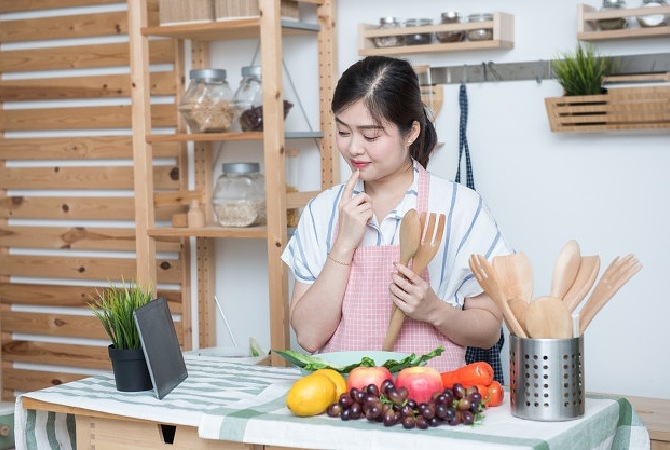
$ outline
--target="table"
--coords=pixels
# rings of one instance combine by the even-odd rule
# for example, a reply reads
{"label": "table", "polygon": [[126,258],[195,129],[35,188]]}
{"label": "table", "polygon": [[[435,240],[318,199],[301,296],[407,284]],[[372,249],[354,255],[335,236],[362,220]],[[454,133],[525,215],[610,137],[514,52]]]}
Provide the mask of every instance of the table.
{"label": "table", "polygon": [[164,441],[170,441],[172,449],[263,449],[278,448],[341,449],[362,448],[405,449],[410,448],[509,449],[513,448],[534,449],[648,449],[650,445],[648,430],[625,398],[587,394],[585,417],[576,420],[561,422],[533,422],[512,417],[508,402],[499,407],[488,409],[484,421],[474,426],[441,426],[424,430],[405,430],[399,426],[389,427],[363,420],[346,422],[323,415],[305,418],[292,415],[284,405],[285,394],[292,383],[301,376],[299,369],[232,364],[215,357],[202,356],[192,352],[184,355],[190,376],[162,400],[158,400],[151,391],[136,393],[117,393],[112,376],[102,375],[21,395],[16,402],[17,450],[90,448],[137,449],[165,448]]}

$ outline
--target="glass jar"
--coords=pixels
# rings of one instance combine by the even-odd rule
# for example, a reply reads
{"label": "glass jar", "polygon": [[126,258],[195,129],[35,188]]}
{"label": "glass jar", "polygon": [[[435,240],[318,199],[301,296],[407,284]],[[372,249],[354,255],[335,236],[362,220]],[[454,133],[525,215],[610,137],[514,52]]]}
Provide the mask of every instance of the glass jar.
{"label": "glass jar", "polygon": [[[436,32],[436,37],[438,41],[442,43],[455,42],[459,42],[465,40],[465,32],[462,30],[457,30],[455,31],[444,31]],[[460,13],[451,11],[453,12],[445,12],[441,14],[441,24],[459,24],[461,20]]]}
{"label": "glass jar", "polygon": [[[623,29],[627,27],[627,19],[624,17],[614,17],[616,18],[598,19],[598,25],[600,29],[606,31],[610,30]],[[624,9],[626,5],[624,0],[603,0],[601,11],[620,9]]]}
{"label": "glass jar", "polygon": [[242,79],[239,86],[234,95],[233,102],[241,131],[246,132],[263,131],[262,112],[262,100],[261,66],[246,66],[241,69]]}
{"label": "glass jar", "polygon": [[218,225],[226,227],[247,227],[264,225],[266,221],[265,192],[264,178],[260,171],[260,163],[224,163],[222,167],[222,174],[218,177],[212,198],[212,202],[215,215]]}
{"label": "glass jar", "polygon": [[[374,43],[376,47],[391,47],[396,46],[403,45],[404,39],[402,35],[396,36],[387,36],[374,38]],[[400,28],[401,26],[400,21],[395,17],[388,16],[390,17],[382,17],[381,16],[378,29],[387,29]]]}
{"label": "glass jar", "polygon": [[[637,20],[640,26],[645,28],[649,27],[653,27],[666,26],[670,21],[670,14],[654,14],[650,15],[638,16]],[[642,6],[642,7],[649,8],[665,6],[669,4],[664,0],[644,0]]]}
{"label": "glass jar", "polygon": [[234,118],[234,110],[231,103],[232,99],[232,92],[227,81],[227,72],[223,69],[194,69],[189,72],[190,82],[178,108],[186,121],[192,133],[211,133],[228,131]]}
{"label": "glass jar", "polygon": [[[415,45],[430,44],[433,39],[432,33],[417,33],[405,35],[405,45]],[[407,19],[405,23],[405,27],[416,27],[429,26],[433,25],[433,20],[429,18],[413,18],[411,19]]]}
{"label": "glass jar", "polygon": [[[473,41],[493,40],[493,32],[492,28],[482,28],[480,29],[474,29],[468,30],[467,35],[468,40]],[[470,14],[467,19],[468,23],[493,22],[493,14],[487,13],[480,13],[478,14]]]}

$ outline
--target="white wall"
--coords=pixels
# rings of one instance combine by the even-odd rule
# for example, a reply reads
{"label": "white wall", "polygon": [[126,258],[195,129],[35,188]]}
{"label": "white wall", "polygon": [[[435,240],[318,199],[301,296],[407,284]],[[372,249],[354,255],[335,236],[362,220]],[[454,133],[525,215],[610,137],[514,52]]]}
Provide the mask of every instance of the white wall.
{"label": "white wall", "polygon": [[[561,95],[561,88],[555,81],[525,82],[468,83],[469,110],[468,137],[478,191],[483,195],[512,245],[530,256],[535,272],[535,296],[547,294],[554,260],[566,240],[577,239],[583,254],[600,254],[603,270],[614,257],[634,253],[645,267],[598,314],[585,334],[586,386],[588,391],[670,398],[670,388],[665,381],[670,370],[670,329],[666,319],[670,314],[670,303],[661,291],[669,267],[664,259],[670,246],[670,211],[663,197],[670,189],[670,178],[665,175],[670,165],[670,131],[611,132],[596,134],[550,133],[543,98]],[[338,36],[339,72],[357,60],[357,23],[377,23],[381,15],[439,18],[442,11],[455,10],[465,14],[498,10],[516,15],[516,47],[512,50],[411,56],[412,63],[436,66],[532,61],[551,58],[576,46],[576,1],[547,2],[462,0],[446,2],[388,0],[384,2],[339,0]],[[261,241],[251,247],[256,262],[238,269],[236,262],[223,263],[219,292],[239,343],[245,344],[249,336],[255,336],[263,346],[270,346],[267,324],[267,289],[264,282],[267,261]],[[451,179],[455,172],[458,148],[458,85],[446,85],[444,104],[436,123],[439,139],[446,144],[435,153],[428,170]],[[598,50],[605,55],[669,52],[670,42],[667,38],[597,43]],[[224,241],[226,251],[248,253],[248,247]],[[230,343],[220,322],[219,343],[226,346]],[[305,170],[302,174],[307,180],[315,172]],[[350,173],[343,167],[343,177]]]}

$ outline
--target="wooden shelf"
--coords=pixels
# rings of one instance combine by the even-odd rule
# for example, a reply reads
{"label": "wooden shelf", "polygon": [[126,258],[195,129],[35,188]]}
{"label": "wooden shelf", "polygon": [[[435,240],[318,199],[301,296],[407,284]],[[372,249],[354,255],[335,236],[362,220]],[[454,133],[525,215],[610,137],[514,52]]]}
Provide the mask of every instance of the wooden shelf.
{"label": "wooden shelf", "polygon": [[[259,140],[263,140],[263,132],[246,132],[242,133],[199,133],[195,134],[187,133],[165,134],[151,134],[147,136],[147,142],[151,143],[162,142],[177,142],[200,141],[236,141]],[[287,132],[284,139],[306,139],[323,138],[323,132]]]}
{"label": "wooden shelf", "polygon": [[210,224],[203,228],[175,228],[171,227],[159,228],[153,228],[148,230],[149,235],[155,237],[192,237],[190,236],[220,238],[224,237],[239,238],[267,238],[267,227],[261,227],[235,228],[221,227],[214,224]]}
{"label": "wooden shelf", "polygon": [[[577,39],[581,41],[593,41],[647,38],[670,37],[670,26],[646,27],[640,27],[639,25],[631,26],[631,19],[640,16],[659,14],[665,14],[670,15],[670,6],[622,9],[613,9],[598,11],[594,7],[580,3],[577,7]],[[612,30],[600,30],[597,22],[602,19],[612,19],[614,18],[629,18],[629,23],[627,28]]]}
{"label": "wooden shelf", "polygon": [[[261,19],[258,17],[225,21],[201,23],[152,26],[142,28],[142,34],[146,36],[163,37],[190,40],[208,41],[223,40],[233,40],[259,38]],[[282,35],[289,36],[312,34],[319,31],[319,25],[285,20],[281,20]]]}
{"label": "wooden shelf", "polygon": [[[514,22],[514,16],[508,13],[496,12],[493,16],[493,20],[488,22],[445,24],[416,27],[404,27],[388,29],[379,29],[377,25],[365,24],[359,24],[359,56],[380,55],[392,55],[442,52],[454,52],[484,50],[502,50],[514,48],[515,33]],[[493,33],[493,40],[471,41],[465,41],[449,43],[435,43],[419,45],[407,45],[388,47],[375,47],[374,38],[382,37],[454,31],[466,31],[474,29],[491,29]]]}

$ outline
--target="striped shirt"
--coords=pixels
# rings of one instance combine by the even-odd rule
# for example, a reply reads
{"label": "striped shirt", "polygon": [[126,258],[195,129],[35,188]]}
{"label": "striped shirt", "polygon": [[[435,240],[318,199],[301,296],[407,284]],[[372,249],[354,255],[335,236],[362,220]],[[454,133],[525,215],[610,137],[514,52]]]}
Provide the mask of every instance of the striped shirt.
{"label": "striped shirt", "polygon": [[[479,194],[462,185],[430,174],[428,211],[446,214],[447,220],[440,250],[428,266],[431,286],[440,298],[461,308],[465,298],[478,295],[483,291],[470,271],[468,261],[471,254],[480,254],[489,259],[497,255],[508,254],[512,251]],[[282,255],[282,259],[289,267],[297,281],[306,284],[313,283],[325,264],[328,254],[333,243],[338,217],[338,206],[344,187],[344,182],[320,193],[306,205],[301,216],[298,226]],[[414,181],[399,204],[380,223],[375,217],[369,221],[361,246],[398,245],[400,221],[408,210],[415,207],[418,193],[418,172],[415,161]],[[360,180],[354,190],[355,195],[364,189],[364,182]]]}

